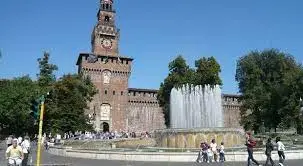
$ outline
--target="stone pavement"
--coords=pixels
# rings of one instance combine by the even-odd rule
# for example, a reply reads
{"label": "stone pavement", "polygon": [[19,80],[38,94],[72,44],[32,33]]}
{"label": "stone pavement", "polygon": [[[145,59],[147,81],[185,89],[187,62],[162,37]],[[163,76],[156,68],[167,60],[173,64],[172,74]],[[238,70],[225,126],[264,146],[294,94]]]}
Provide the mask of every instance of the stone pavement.
{"label": "stone pavement", "polygon": [[[121,161],[115,161],[97,160],[85,159],[56,156],[48,154],[46,151],[43,151],[42,156],[42,163],[45,164],[71,164],[71,166],[215,166],[220,165],[216,163],[208,164],[204,163],[202,164],[198,164],[194,162],[188,163],[179,163],[151,162],[143,162]],[[1,144],[0,149],[0,166],[4,166],[6,165],[5,154],[5,148],[6,148],[4,144]],[[302,166],[303,164],[303,160],[294,160],[292,161],[288,161],[286,162],[287,166]],[[224,166],[246,166],[246,164],[244,163],[230,163],[226,162],[228,163],[224,163]],[[36,153],[34,150],[32,158],[33,162],[35,161],[35,157]]]}

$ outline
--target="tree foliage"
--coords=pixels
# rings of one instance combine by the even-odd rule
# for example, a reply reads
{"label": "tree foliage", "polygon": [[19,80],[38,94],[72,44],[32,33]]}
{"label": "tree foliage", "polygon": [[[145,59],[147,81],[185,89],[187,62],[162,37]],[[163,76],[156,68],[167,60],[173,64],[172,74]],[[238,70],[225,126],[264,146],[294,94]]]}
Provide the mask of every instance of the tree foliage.
{"label": "tree foliage", "polygon": [[40,73],[39,71],[38,78],[38,83],[40,87],[49,88],[56,80],[56,78],[54,72],[58,70],[58,67],[56,65],[49,63],[49,59],[50,57],[49,53],[45,52],[44,53],[43,57],[38,59],[39,67]]}
{"label": "tree foliage", "polygon": [[39,93],[37,84],[33,81],[27,76],[23,77],[17,78],[10,80],[1,80],[0,83],[0,128],[2,129],[1,133],[5,135],[14,133],[19,135],[27,133],[33,133],[34,127],[34,119],[30,116],[31,100]]}
{"label": "tree foliage", "polygon": [[242,94],[241,123],[245,129],[251,129],[258,131],[263,124],[268,129],[287,128],[293,126],[300,127],[299,104],[300,92],[302,95],[302,90],[299,83],[302,78],[302,68],[291,55],[279,51],[274,49],[259,51],[253,51],[239,59],[237,63],[236,80],[239,86],[239,90]]}
{"label": "tree foliage", "polygon": [[48,96],[46,96],[45,107],[44,127],[43,132],[63,133],[69,131],[73,132],[79,130],[83,131],[92,129],[85,111],[88,103],[96,92],[96,90],[89,78],[85,78],[81,75],[74,74],[74,75],[69,74],[64,76],[57,81],[53,72],[59,69],[56,65],[49,63],[50,56],[48,53],[44,53],[43,57],[38,60],[40,72],[37,75],[39,80],[35,81],[31,80],[28,76],[17,78],[10,80],[0,80],[0,132],[3,134],[10,134],[23,135],[27,133],[30,134],[37,134],[38,130],[34,118],[30,115],[31,109],[31,101],[37,99],[42,95],[45,95],[50,92]]}
{"label": "tree foliage", "polygon": [[169,126],[170,122],[170,94],[173,87],[177,87],[181,86],[185,84],[200,85],[210,84],[211,85],[215,85],[217,84],[222,85],[222,82],[218,74],[221,72],[220,66],[217,62],[214,57],[205,58],[204,57],[195,61],[195,68],[190,68],[187,64],[185,59],[180,55],[177,58],[170,62],[168,66],[169,70],[169,74],[160,85],[160,88],[158,92],[158,100],[160,105],[163,109],[164,113],[166,126],[170,127]]}
{"label": "tree foliage", "polygon": [[59,80],[53,84],[53,89],[48,97],[46,101],[45,128],[47,132],[57,133],[73,131],[78,131],[76,130],[85,131],[92,130],[92,126],[88,123],[89,121],[88,117],[85,113],[85,109],[87,108],[87,102],[91,100],[93,96],[97,92],[90,80],[79,75],[65,75]]}

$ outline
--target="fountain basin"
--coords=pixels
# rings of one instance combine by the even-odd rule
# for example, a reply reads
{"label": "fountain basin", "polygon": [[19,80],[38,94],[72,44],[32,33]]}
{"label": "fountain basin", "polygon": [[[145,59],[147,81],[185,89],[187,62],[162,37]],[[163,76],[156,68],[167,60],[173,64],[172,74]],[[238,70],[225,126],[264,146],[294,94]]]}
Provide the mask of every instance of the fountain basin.
{"label": "fountain basin", "polygon": [[219,146],[221,142],[224,142],[224,146],[228,148],[228,147],[232,147],[243,146],[245,143],[245,133],[242,129],[226,128],[197,128],[193,129],[170,129],[156,130],[155,133],[156,143],[158,147],[177,148],[199,148],[201,142],[205,142],[210,143],[212,139],[215,139],[218,145]]}

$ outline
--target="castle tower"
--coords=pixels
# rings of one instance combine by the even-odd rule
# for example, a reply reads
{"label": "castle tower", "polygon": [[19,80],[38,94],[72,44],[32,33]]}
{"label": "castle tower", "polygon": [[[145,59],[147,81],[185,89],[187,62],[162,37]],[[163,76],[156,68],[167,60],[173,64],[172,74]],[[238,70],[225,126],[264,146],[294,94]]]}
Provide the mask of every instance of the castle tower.
{"label": "castle tower", "polygon": [[114,8],[114,4],[113,0],[101,0],[100,3],[100,8],[97,15],[98,22],[93,31],[92,34],[91,45],[92,43],[92,52],[96,54],[107,55],[117,56],[118,54],[119,31],[116,27],[115,20],[115,16],[116,14]]}
{"label": "castle tower", "polygon": [[96,131],[115,131],[126,130],[126,111],[128,104],[128,82],[131,72],[132,59],[130,58],[120,56],[118,51],[119,35],[119,31],[116,27],[115,22],[115,13],[113,0],[100,0],[100,8],[97,14],[97,23],[93,29],[91,42],[92,46],[92,53],[80,53],[77,63],[78,67],[78,72],[83,74],[89,76],[99,92],[89,104],[89,109],[87,112],[91,118],[91,122],[92,122]]}

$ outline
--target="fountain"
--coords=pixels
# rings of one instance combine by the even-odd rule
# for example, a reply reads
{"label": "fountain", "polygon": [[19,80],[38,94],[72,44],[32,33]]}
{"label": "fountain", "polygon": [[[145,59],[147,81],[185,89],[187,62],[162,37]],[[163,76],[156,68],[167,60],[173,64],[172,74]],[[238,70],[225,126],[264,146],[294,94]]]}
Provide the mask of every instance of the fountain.
{"label": "fountain", "polygon": [[201,142],[204,141],[209,143],[212,139],[216,139],[217,143],[224,142],[226,147],[233,147],[236,145],[242,144],[244,137],[244,132],[242,129],[224,128],[224,122],[221,95],[221,90],[219,85],[212,86],[208,85],[203,86],[199,85],[195,86],[191,85],[183,85],[181,88],[172,88],[170,99],[170,113],[171,127],[170,129],[158,130],[155,133],[157,142],[157,146],[172,148],[198,148]]}
{"label": "fountain", "polygon": [[223,127],[223,114],[222,105],[217,103],[221,103],[221,90],[218,85],[211,87],[210,85],[202,86],[201,85],[197,86],[184,85],[184,86],[178,89],[174,87],[171,92],[170,106],[171,112],[171,128],[183,128],[187,129],[194,128],[204,128],[219,127]]}

